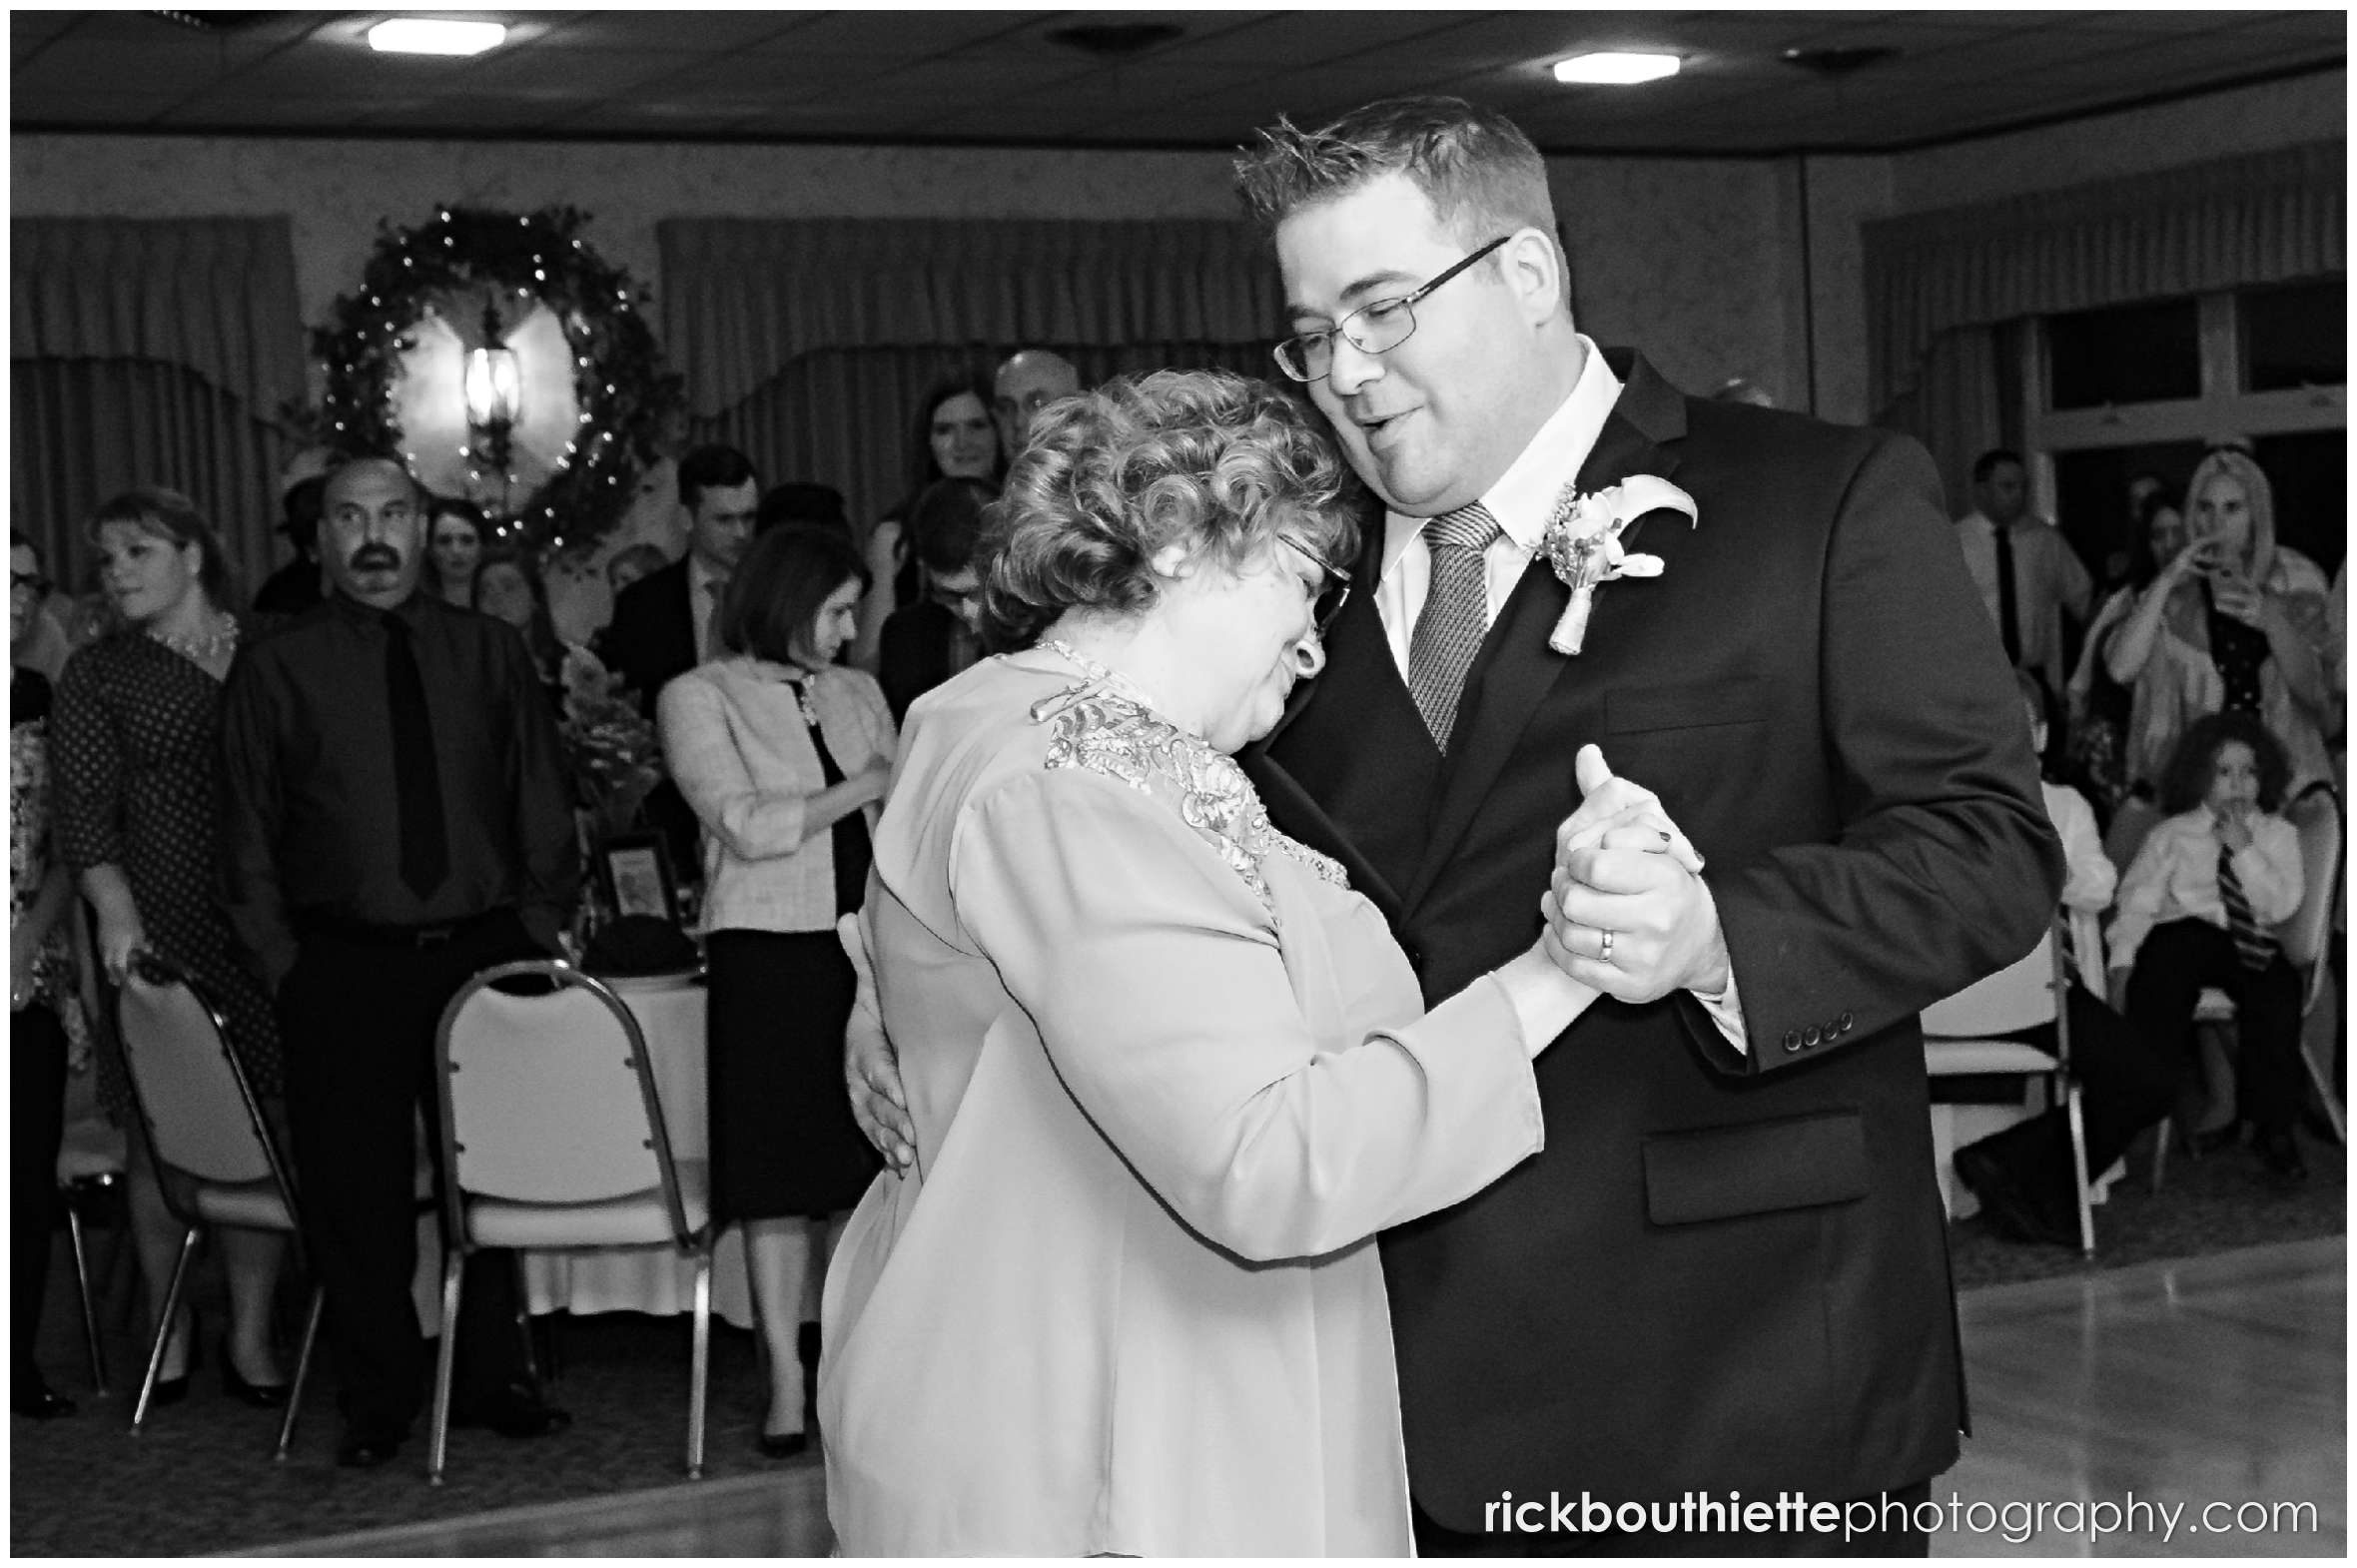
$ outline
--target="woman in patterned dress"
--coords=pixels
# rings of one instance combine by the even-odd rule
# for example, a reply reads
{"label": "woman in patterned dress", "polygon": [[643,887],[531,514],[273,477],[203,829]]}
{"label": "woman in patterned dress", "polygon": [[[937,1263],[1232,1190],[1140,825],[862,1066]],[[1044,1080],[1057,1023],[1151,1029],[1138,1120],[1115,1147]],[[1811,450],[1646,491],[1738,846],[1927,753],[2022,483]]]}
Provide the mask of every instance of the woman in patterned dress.
{"label": "woman in patterned dress", "polygon": [[[89,530],[121,629],[81,650],[69,662],[58,691],[52,741],[59,845],[97,919],[97,958],[108,980],[119,986],[135,953],[150,952],[187,974],[226,1019],[230,1044],[266,1102],[282,1095],[280,1046],[270,1000],[218,907],[215,779],[220,687],[245,629],[230,612],[226,563],[214,534],[188,498],[159,487],[141,487],[99,507]],[[262,1406],[283,1403],[287,1392],[271,1336],[271,1303],[286,1244],[277,1232],[218,1227],[232,1298],[224,1381],[233,1395]],[[129,1183],[134,1232],[153,1315],[160,1313],[181,1234],[165,1206],[142,1139],[134,1136]],[[176,1323],[160,1375],[159,1398],[183,1398],[193,1346],[187,1329]],[[110,1044],[101,1054],[101,1098],[109,1113],[128,1125],[131,1106],[124,1069]]]}
{"label": "woman in patterned dress", "polygon": [[[1405,1555],[1412,1544],[1395,1372],[1375,1231],[1467,1198],[1541,1147],[1533,1060],[1595,997],[1557,968],[1553,936],[1426,1012],[1408,958],[1338,864],[1277,833],[1231,753],[1274,726],[1296,681],[1314,675],[1356,538],[1339,459],[1304,408],[1271,389],[1224,373],[1160,374],[1065,399],[1038,417],[984,541],[986,613],[1004,653],[968,669],[911,706],[862,916],[885,1030],[898,1054],[915,1155],[875,1181],[856,1212],[827,1279],[820,1401],[832,1522],[846,1555]],[[1666,825],[1629,823],[1612,847],[1672,852]]]}

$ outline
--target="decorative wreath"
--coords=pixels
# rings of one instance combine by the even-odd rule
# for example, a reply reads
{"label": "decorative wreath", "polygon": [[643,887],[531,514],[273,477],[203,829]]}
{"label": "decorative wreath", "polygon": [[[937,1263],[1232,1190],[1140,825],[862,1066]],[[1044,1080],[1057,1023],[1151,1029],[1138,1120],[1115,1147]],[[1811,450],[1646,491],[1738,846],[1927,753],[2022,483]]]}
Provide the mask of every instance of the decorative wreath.
{"label": "decorative wreath", "polygon": [[391,392],[428,305],[490,287],[519,301],[535,300],[555,315],[573,355],[580,431],[512,524],[534,548],[561,537],[570,544],[592,544],[610,530],[629,505],[638,465],[651,459],[684,404],[681,378],[668,372],[644,312],[650,298],[623,269],[606,263],[579,235],[586,217],[569,206],[523,214],[453,207],[441,209],[433,222],[413,229],[383,226],[359,290],[336,300],[331,325],[312,332],[312,351],[326,362],[325,393],[313,422],[320,440],[340,450],[381,453],[394,448],[401,436]]}

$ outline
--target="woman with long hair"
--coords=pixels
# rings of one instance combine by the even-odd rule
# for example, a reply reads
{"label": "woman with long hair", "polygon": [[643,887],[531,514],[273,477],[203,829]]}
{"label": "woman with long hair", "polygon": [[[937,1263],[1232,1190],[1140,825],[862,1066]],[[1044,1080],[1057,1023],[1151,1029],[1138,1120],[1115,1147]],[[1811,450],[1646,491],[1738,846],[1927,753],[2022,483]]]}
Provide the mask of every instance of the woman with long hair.
{"label": "woman with long hair", "polygon": [[1005,468],[992,415],[990,386],[979,376],[961,375],[936,384],[921,399],[909,442],[909,486],[902,499],[885,512],[869,535],[865,553],[871,583],[859,609],[859,633],[850,658],[862,668],[875,670],[884,621],[893,611],[918,601],[924,589],[908,523],[914,499],[941,478],[976,479],[996,486]]}
{"label": "woman with long hair", "polygon": [[[110,499],[94,513],[89,532],[119,629],[75,653],[58,687],[52,741],[59,847],[97,918],[97,958],[107,980],[119,987],[136,955],[152,953],[186,976],[227,1021],[229,1044],[266,1101],[283,1094],[279,1036],[270,1000],[218,905],[216,771],[221,686],[248,626],[226,607],[236,601],[219,541],[190,499],[167,488],[144,486]],[[286,1245],[278,1232],[223,1226],[218,1231],[229,1278],[232,1311],[222,1377],[232,1395],[264,1408],[284,1404],[287,1388],[271,1336],[271,1304]],[[182,1232],[167,1209],[143,1138],[134,1136],[128,1183],[134,1233],[153,1317],[160,1314]],[[174,1324],[155,1397],[168,1404],[184,1396],[196,1349],[189,1330]],[[127,1126],[133,1117],[126,1069],[102,1034],[100,1096],[109,1114]]]}
{"label": "woman with long hair", "polygon": [[2113,679],[2132,688],[2127,775],[2132,785],[2156,786],[2179,737],[2199,718],[2225,709],[2253,714],[2281,741],[2290,759],[2290,798],[2333,778],[2327,739],[2341,724],[2329,690],[2328,580],[2312,560],[2276,540],[2272,486],[2260,466],[2243,451],[2219,447],[2204,457],[2187,484],[2189,543],[2165,563],[2111,640],[2107,666]]}
{"label": "woman with long hair", "polygon": [[475,566],[467,598],[468,606],[514,627],[523,638],[544,689],[550,696],[553,712],[561,721],[564,706],[562,672],[567,650],[555,629],[542,574],[530,554],[511,546],[495,545],[484,551]]}
{"label": "woman with long hair", "polygon": [[492,544],[492,533],[485,513],[474,502],[458,497],[434,496],[430,502],[426,557],[428,585],[454,606],[468,607],[480,557]]}
{"label": "woman with long hair", "polygon": [[2111,637],[2123,626],[2159,572],[2161,562],[2174,559],[2186,544],[2185,527],[2179,497],[2163,485],[2144,492],[2135,503],[2132,532],[2124,556],[2126,577],[2101,604],[2088,627],[2078,661],[2067,684],[2069,769],[2105,822],[2127,795],[2125,736],[2132,706],[2131,691],[2111,677],[2106,660]]}

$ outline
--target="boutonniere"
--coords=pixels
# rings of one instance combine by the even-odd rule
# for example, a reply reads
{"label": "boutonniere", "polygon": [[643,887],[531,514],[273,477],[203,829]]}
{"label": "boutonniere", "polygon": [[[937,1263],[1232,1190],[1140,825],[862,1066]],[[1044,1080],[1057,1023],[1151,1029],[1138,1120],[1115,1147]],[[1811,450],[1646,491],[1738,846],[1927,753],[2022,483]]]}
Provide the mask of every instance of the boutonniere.
{"label": "boutonniere", "polygon": [[1660,576],[1664,564],[1659,556],[1625,551],[1619,536],[1637,518],[1658,508],[1680,511],[1691,520],[1699,520],[1694,498],[1665,480],[1651,475],[1633,475],[1619,484],[1584,496],[1567,486],[1543,532],[1541,549],[1558,578],[1571,590],[1569,602],[1548,640],[1552,650],[1571,656],[1581,651],[1597,585],[1622,577]]}

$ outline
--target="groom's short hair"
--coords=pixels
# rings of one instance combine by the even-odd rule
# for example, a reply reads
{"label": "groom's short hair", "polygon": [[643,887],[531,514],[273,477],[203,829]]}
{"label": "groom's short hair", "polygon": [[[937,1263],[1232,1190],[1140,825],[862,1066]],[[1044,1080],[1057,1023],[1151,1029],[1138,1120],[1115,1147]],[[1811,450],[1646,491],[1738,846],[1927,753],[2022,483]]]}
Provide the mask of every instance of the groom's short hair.
{"label": "groom's short hair", "polygon": [[1284,117],[1260,131],[1234,162],[1235,187],[1251,216],[1267,234],[1296,210],[1347,195],[1384,174],[1402,173],[1427,196],[1439,221],[1470,248],[1527,226],[1555,238],[1557,233],[1544,160],[1525,134],[1505,116],[1450,96],[1410,96],[1369,103],[1316,130],[1302,131]]}

